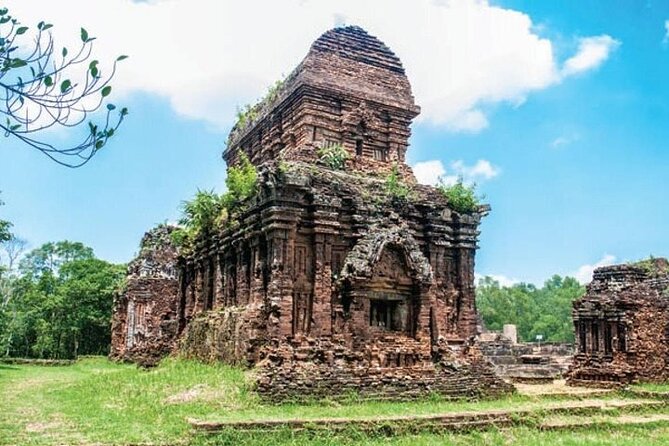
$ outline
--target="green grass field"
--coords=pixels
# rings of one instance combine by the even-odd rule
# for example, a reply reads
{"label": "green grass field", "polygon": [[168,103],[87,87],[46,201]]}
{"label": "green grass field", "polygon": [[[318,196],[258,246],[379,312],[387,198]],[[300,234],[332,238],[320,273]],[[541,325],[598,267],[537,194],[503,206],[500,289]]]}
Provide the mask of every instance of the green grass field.
{"label": "green grass field", "polygon": [[[444,400],[437,398],[405,403],[348,401],[343,403],[321,402],[308,405],[267,406],[261,403],[249,387],[249,380],[244,371],[221,365],[206,365],[190,361],[171,359],[165,361],[157,368],[146,371],[133,366],[112,363],[103,358],[86,358],[70,366],[51,367],[24,365],[0,365],[0,445],[67,445],[182,444],[186,445],[241,444],[262,445],[295,444],[338,445],[342,444],[395,445],[471,444],[504,445],[508,444],[531,445],[669,444],[669,425],[660,422],[641,427],[621,427],[603,420],[603,427],[578,430],[574,432],[555,431],[545,432],[533,428],[521,427],[462,434],[434,434],[408,435],[389,438],[348,430],[341,432],[295,433],[285,430],[271,433],[255,434],[226,431],[214,437],[197,436],[191,431],[188,419],[223,421],[262,419],[343,417],[348,418],[427,414],[494,409],[527,408],[539,410],[558,403],[565,398],[516,396],[490,401],[473,402]],[[597,398],[612,398],[620,396],[608,395]]]}

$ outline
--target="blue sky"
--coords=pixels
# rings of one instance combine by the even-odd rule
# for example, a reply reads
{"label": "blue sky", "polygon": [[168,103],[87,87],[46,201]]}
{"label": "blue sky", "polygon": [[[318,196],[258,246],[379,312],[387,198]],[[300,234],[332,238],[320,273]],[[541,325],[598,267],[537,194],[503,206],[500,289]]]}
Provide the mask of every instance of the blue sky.
{"label": "blue sky", "polygon": [[[429,162],[448,175],[464,174],[477,182],[493,210],[483,225],[477,265],[478,273],[540,283],[554,273],[587,276],[594,264],[669,254],[669,209],[666,205],[669,180],[669,43],[666,38],[669,2],[591,1],[566,2],[500,1],[450,9],[426,1],[413,10],[432,13],[427,31],[395,31],[393,21],[401,16],[414,20],[403,4],[388,7],[387,24],[360,5],[308,3],[290,6],[314,21],[307,30],[271,29],[278,36],[244,46],[244,39],[235,39],[235,50],[222,51],[219,62],[202,61],[215,74],[192,79],[200,65],[119,79],[121,95],[114,100],[130,108],[130,116],[110,145],[82,169],[70,170],[57,166],[38,153],[7,139],[0,139],[0,189],[6,205],[0,209],[0,217],[13,221],[16,232],[34,247],[49,240],[79,240],[93,247],[99,257],[118,262],[130,260],[144,231],[159,222],[177,219],[179,203],[200,188],[223,190],[225,167],[220,155],[236,105],[255,99],[278,74],[288,72],[306,52],[309,42],[336,22],[359,23],[390,45],[403,58],[425,117],[414,124],[409,159],[410,164]],[[142,58],[160,70],[161,50],[145,52],[129,38],[115,54],[130,52],[128,72],[143,73]],[[499,37],[471,31],[491,13],[503,36],[511,36],[500,57],[477,59],[477,54],[496,54]],[[92,29],[99,23],[99,41],[109,37],[100,18],[83,14],[75,18]],[[229,21],[249,23],[249,11],[227,4]],[[444,40],[465,46],[463,59],[455,53],[439,53]],[[588,60],[585,44],[604,43],[605,53]],[[155,8],[156,22],[168,9],[160,1],[142,4],[140,8]],[[199,0],[203,20],[220,6],[207,0]],[[460,14],[472,19],[465,29],[447,25]],[[207,54],[219,46],[210,38],[195,44]],[[128,17],[140,6],[125,0],[112,0],[128,8]],[[253,74],[224,71],[231,65],[247,67]],[[471,77],[472,81],[449,89],[446,80],[455,84]],[[433,53],[422,53],[416,48],[433,45]],[[66,144],[69,136],[59,133],[53,136]],[[570,58],[579,68],[570,71]]]}

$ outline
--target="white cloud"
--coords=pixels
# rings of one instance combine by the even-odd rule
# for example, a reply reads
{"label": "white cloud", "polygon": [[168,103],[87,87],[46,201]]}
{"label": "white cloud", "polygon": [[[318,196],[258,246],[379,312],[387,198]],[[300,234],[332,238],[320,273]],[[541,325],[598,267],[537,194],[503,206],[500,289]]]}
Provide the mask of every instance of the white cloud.
{"label": "white cloud", "polygon": [[413,170],[418,182],[424,184],[434,185],[442,181],[447,185],[456,183],[460,177],[467,183],[474,183],[489,180],[499,175],[500,169],[494,166],[487,160],[479,160],[472,165],[467,165],[461,160],[452,162],[448,171],[440,160],[428,160],[430,161],[419,162],[413,165]]}
{"label": "white cloud", "polygon": [[505,287],[510,287],[517,284],[522,282],[520,280],[513,278],[500,274],[475,274],[475,280],[478,285],[480,280],[486,277],[489,277],[498,282],[500,286]]}
{"label": "white cloud", "polygon": [[577,279],[580,283],[585,284],[589,283],[592,279],[592,275],[594,270],[599,267],[611,265],[617,260],[616,256],[605,254],[600,260],[593,264],[586,264],[581,266],[574,272],[569,275]]}
{"label": "white cloud", "polygon": [[664,24],[665,26],[665,35],[663,41],[665,44],[669,43],[669,19],[667,20],[666,20]]}
{"label": "white cloud", "polygon": [[607,35],[589,37],[580,39],[577,53],[572,57],[565,61],[563,68],[561,73],[563,77],[578,74],[598,68],[620,44],[620,42]]}
{"label": "white cloud", "polygon": [[493,5],[486,0],[367,0],[286,0],[282,1],[154,0],[139,2],[116,0],[97,1],[93,8],[90,0],[7,0],[5,5],[26,24],[34,24],[45,19],[54,24],[57,38],[76,42],[81,24],[96,38],[96,57],[102,61],[113,60],[119,53],[132,56],[124,62],[115,82],[115,94],[142,91],[166,97],[175,111],[187,117],[204,120],[224,128],[232,123],[236,105],[256,100],[274,80],[292,69],[306,53],[311,42],[336,23],[358,24],[388,44],[403,60],[424,120],[457,131],[477,131],[489,125],[484,107],[496,103],[520,104],[531,92],[549,87],[568,76],[594,68],[603,62],[617,44],[609,36],[589,37],[582,40],[578,53],[562,69],[555,57],[551,41],[538,35],[536,26],[527,14]]}
{"label": "white cloud", "polygon": [[483,180],[488,180],[497,176],[500,172],[499,168],[495,167],[487,160],[479,160],[472,166],[467,166],[461,161],[454,162],[452,166],[454,170],[466,178],[470,178],[474,179],[479,178]]}
{"label": "white cloud", "polygon": [[439,160],[429,160],[431,161],[420,162],[416,163],[412,168],[415,175],[419,183],[433,185],[437,184],[440,178],[444,176],[446,172],[442,162]]}
{"label": "white cloud", "polygon": [[579,135],[573,134],[569,135],[562,135],[558,137],[551,141],[550,146],[555,149],[565,146],[569,145],[579,140]]}

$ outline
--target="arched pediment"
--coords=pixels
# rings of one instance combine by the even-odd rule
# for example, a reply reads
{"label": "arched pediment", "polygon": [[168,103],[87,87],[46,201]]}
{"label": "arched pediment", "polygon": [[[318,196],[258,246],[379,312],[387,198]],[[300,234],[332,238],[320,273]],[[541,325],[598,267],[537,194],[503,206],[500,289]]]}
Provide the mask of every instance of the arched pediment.
{"label": "arched pediment", "polygon": [[419,245],[407,229],[396,227],[389,228],[372,228],[369,233],[360,239],[346,257],[341,272],[340,279],[341,283],[347,282],[351,283],[361,280],[368,280],[372,278],[375,266],[381,258],[385,249],[391,247],[403,254],[408,274],[419,283],[428,285],[432,282],[432,270],[428,260],[421,251]]}

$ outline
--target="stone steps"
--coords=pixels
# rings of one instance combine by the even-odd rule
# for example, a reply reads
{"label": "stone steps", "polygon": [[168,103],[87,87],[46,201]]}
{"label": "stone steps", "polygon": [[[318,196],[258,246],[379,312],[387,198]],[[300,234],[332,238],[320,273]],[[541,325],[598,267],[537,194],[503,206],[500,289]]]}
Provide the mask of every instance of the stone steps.
{"label": "stone steps", "polygon": [[535,423],[537,416],[564,415],[605,414],[613,410],[631,411],[645,409],[664,407],[665,402],[653,400],[585,400],[581,401],[568,401],[541,408],[521,408],[513,410],[500,410],[472,411],[422,415],[357,418],[269,419],[261,420],[212,422],[192,419],[188,420],[194,430],[203,433],[215,433],[227,430],[246,432],[272,431],[286,429],[304,431],[314,431],[325,430],[334,431],[353,428],[367,432],[381,432],[391,434],[425,431],[460,431],[493,426],[501,427],[503,426]]}
{"label": "stone steps", "polygon": [[598,419],[585,419],[581,417],[575,417],[566,419],[554,420],[548,420],[538,425],[539,429],[544,430],[572,430],[580,428],[585,428],[612,424],[617,426],[624,425],[628,426],[633,425],[643,425],[669,422],[669,414],[647,414],[643,415],[628,415],[605,417]]}

